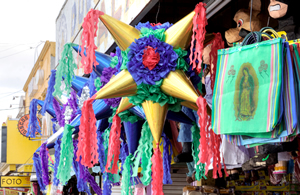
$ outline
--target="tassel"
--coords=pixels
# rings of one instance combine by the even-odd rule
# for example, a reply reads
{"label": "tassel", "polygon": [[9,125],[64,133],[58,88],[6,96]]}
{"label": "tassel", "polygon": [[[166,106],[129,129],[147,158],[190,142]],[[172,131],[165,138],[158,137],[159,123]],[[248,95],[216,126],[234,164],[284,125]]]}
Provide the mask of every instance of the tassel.
{"label": "tassel", "polygon": [[[129,154],[126,158],[125,162],[123,166],[122,179],[122,183],[121,188],[122,186],[122,195],[128,195],[129,193],[129,188],[131,188],[131,162],[132,164],[131,158],[134,156],[131,154]],[[132,188],[131,190],[130,189],[132,195]]]}
{"label": "tassel", "polygon": [[159,148],[159,143],[157,143],[157,146],[155,150],[154,149],[154,154],[151,159],[152,163],[152,171],[153,173],[152,178],[153,176],[152,187],[153,195],[163,195],[163,160],[161,156],[161,152]]}
{"label": "tassel", "polygon": [[63,185],[66,184],[71,177],[70,172],[71,174],[72,165],[72,161],[74,154],[74,148],[72,139],[73,127],[70,125],[66,124],[64,128],[64,130],[61,144],[61,148],[60,157],[57,175],[59,180],[61,181]]}
{"label": "tassel", "polygon": [[53,184],[54,186],[58,186],[60,182],[57,176],[58,167],[60,158],[61,144],[61,135],[55,142],[55,147],[54,145],[55,151],[55,155],[54,153],[55,158],[54,169],[54,173]]}
{"label": "tassel", "polygon": [[51,105],[52,105],[53,101],[53,95],[52,95],[54,91],[55,80],[56,70],[52,70],[51,73],[48,83],[48,87],[46,97],[44,101],[44,106],[43,104],[42,108],[40,112],[42,116],[43,115],[44,117],[47,108]]}
{"label": "tassel", "polygon": [[[197,4],[195,10],[195,15],[193,19],[193,32],[191,44],[191,52],[189,57],[190,59],[190,64],[193,64],[193,69],[197,68],[196,69],[199,74],[201,72],[202,56],[204,47],[204,43],[206,31],[205,27],[207,24],[206,11],[206,7],[205,9],[206,4],[201,2],[202,3]],[[194,47],[194,43],[195,45],[195,50],[193,53]],[[196,61],[196,60],[198,60],[198,65]],[[196,44],[195,42],[196,39]]]}
{"label": "tassel", "polygon": [[108,174],[110,173],[104,172],[103,175],[103,181],[104,179],[103,186],[103,194],[107,195],[111,195],[112,193],[112,183],[109,179],[109,175]]}
{"label": "tassel", "polygon": [[41,145],[40,152],[41,163],[42,171],[42,179],[45,186],[47,186],[49,183],[49,178],[48,171],[49,173],[48,162],[48,155],[47,146],[47,142],[45,142]]}
{"label": "tassel", "polygon": [[36,132],[38,132],[41,136],[41,128],[39,124],[39,122],[37,116],[37,99],[33,99],[30,104],[30,116],[28,126],[28,130],[26,134],[26,136],[31,138],[35,138]]}
{"label": "tassel", "polygon": [[39,186],[41,191],[45,191],[46,190],[46,186],[44,184],[42,180],[42,172],[41,161],[40,156],[36,153],[34,153],[32,160],[33,158],[33,164],[35,168],[36,172],[36,174]]}
{"label": "tassel", "polygon": [[[192,127],[191,129],[192,133],[193,144],[192,149],[192,153],[194,161],[195,162],[197,163],[199,160],[199,148],[198,148],[200,144],[200,130],[197,125],[196,122]],[[196,165],[196,172],[195,177],[197,181],[200,181],[200,179],[205,178],[206,180],[205,173],[205,165],[204,163],[200,163],[197,167]]]}
{"label": "tassel", "polygon": [[65,88],[64,90],[68,96],[71,90],[71,83],[75,75],[74,69],[75,71],[77,68],[77,66],[75,62],[74,63],[73,52],[73,47],[72,49],[73,43],[68,43],[64,45],[64,49],[61,55],[60,62],[59,60],[59,65],[57,68],[55,79],[55,84],[54,89],[53,96],[61,97],[62,94],[61,85],[62,78],[64,77]]}
{"label": "tassel", "polygon": [[[87,14],[82,25],[83,31],[82,30],[81,41],[82,45],[81,46],[81,56],[82,56],[81,60],[82,66],[84,69],[84,73],[87,74],[91,73],[93,70],[93,65],[95,66],[99,64],[96,60],[95,51],[97,47],[94,42],[94,39],[97,35],[98,24],[98,20],[99,16],[104,14],[104,13],[98,10],[91,9]],[[86,47],[86,56],[84,53]]]}
{"label": "tassel", "polygon": [[209,54],[210,58],[210,63],[211,67],[210,71],[211,87],[212,91],[214,90],[215,78],[216,70],[217,66],[218,50],[224,48],[224,42],[220,33],[214,33],[215,37],[212,44],[211,51]]}
{"label": "tassel", "polygon": [[116,114],[113,118],[113,123],[111,127],[111,130],[109,138],[109,145],[107,159],[106,167],[106,171],[113,174],[117,174],[118,172],[118,163],[120,151],[120,147],[121,141],[120,142],[121,128],[121,121],[120,117]]}
{"label": "tassel", "polygon": [[88,83],[89,85],[90,93],[90,97],[91,97],[97,92],[96,87],[94,83],[95,83],[95,79],[96,79],[98,78],[96,73],[93,71],[90,75]]}
{"label": "tassel", "polygon": [[64,127],[65,126],[65,122],[62,110],[61,109],[59,102],[54,98],[53,99],[53,108],[54,108],[57,120],[60,127]]}
{"label": "tassel", "polygon": [[100,131],[97,131],[97,141],[98,147],[99,161],[101,172],[104,173],[105,171],[105,151],[104,147],[103,143],[104,145],[104,139],[103,141],[102,134],[104,134]]}
{"label": "tassel", "polygon": [[165,134],[164,132],[163,134],[163,139],[164,137],[163,146],[163,171],[164,169],[163,178],[163,184],[172,184],[171,173],[170,174],[171,169],[171,165],[172,151],[172,146],[170,141]]}
{"label": "tassel", "polygon": [[97,129],[96,124],[96,120],[92,104],[95,99],[96,95],[96,93],[93,97],[85,101],[83,106],[82,109],[82,115],[80,121],[78,142],[77,161],[79,162],[81,156],[82,160],[81,159],[82,165],[83,165],[90,168],[94,166],[93,165],[98,163],[98,154],[97,135],[96,133]]}

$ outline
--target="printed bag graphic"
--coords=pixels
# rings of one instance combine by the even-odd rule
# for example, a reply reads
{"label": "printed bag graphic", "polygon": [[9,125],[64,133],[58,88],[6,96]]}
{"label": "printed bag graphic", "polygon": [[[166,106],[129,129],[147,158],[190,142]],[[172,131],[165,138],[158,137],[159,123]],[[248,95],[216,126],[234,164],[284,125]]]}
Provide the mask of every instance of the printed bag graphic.
{"label": "printed bag graphic", "polygon": [[[281,98],[283,63],[283,47],[282,39],[279,38],[244,46],[237,46],[232,48],[219,50],[216,76],[216,80],[213,97],[212,108],[212,128],[216,134],[243,135],[247,135],[251,136],[272,132],[281,120],[283,111],[280,107]],[[233,67],[236,72],[232,73]]]}

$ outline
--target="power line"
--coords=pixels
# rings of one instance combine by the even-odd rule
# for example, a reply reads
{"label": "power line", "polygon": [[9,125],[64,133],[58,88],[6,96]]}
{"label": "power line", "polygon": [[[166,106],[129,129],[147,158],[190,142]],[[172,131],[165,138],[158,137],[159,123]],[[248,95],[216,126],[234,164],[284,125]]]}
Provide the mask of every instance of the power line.
{"label": "power line", "polygon": [[25,50],[24,50],[10,55],[2,57],[0,59],[6,58],[20,53],[24,52],[28,50],[32,49],[34,48],[30,48]]}
{"label": "power line", "polygon": [[7,49],[1,50],[0,52],[4,52],[11,49],[24,45],[26,44],[20,44],[15,46],[14,46]]}
{"label": "power line", "polygon": [[23,90],[22,89],[14,92],[10,92],[0,93],[0,95],[12,93],[18,92]]}
{"label": "power line", "polygon": [[26,108],[30,106],[25,106],[27,107],[19,107],[7,109],[0,109],[0,111],[14,110],[15,109]]}
{"label": "power line", "polygon": [[19,92],[23,90],[18,90],[20,91],[14,92],[13,93],[0,97],[0,99],[10,96]]}

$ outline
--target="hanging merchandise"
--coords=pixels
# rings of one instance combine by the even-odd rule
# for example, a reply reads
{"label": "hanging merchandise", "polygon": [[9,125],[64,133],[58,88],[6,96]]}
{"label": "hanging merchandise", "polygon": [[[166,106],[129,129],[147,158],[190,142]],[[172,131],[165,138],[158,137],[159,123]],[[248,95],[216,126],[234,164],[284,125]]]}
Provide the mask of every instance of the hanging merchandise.
{"label": "hanging merchandise", "polygon": [[[258,31],[265,26],[266,26],[267,22],[267,17],[265,14],[261,13],[261,0],[249,0],[249,4],[248,9],[242,9],[238,10],[233,19],[236,23],[236,27],[230,29],[225,32],[225,38],[229,46],[233,46],[234,43],[238,42],[242,42],[246,35],[252,31]],[[251,4],[252,1],[252,6]]]}
{"label": "hanging merchandise", "polygon": [[299,1],[291,0],[270,0],[270,3],[268,9],[269,13],[272,18],[277,19],[279,25],[277,31],[284,31],[287,40],[292,41],[296,39],[300,38],[300,23],[298,19],[298,8],[300,7],[300,3]]}
{"label": "hanging merchandise", "polygon": [[40,154],[41,161],[42,175],[42,180],[45,186],[49,185],[50,181],[49,180],[49,176],[48,159],[48,153],[46,145],[47,145],[47,142],[45,142],[41,145]]}
{"label": "hanging merchandise", "polygon": [[[282,39],[278,38],[249,45],[246,45],[246,38],[241,46],[237,46],[229,49],[218,50],[218,60],[216,82],[214,91],[212,111],[212,128],[216,134],[229,134],[248,135],[254,137],[261,137],[265,133],[272,132],[282,119],[281,98],[283,68],[283,44]],[[233,67],[237,73],[232,83],[226,81],[230,75],[228,73]]]}
{"label": "hanging merchandise", "polygon": [[27,132],[26,136],[28,137],[35,138],[37,133],[41,134],[41,130],[40,123],[37,117],[37,99],[33,99],[30,103],[30,109],[29,107],[30,112],[30,116],[28,125]]}
{"label": "hanging merchandise", "polygon": [[51,74],[48,82],[48,85],[46,97],[44,101],[44,106],[43,104],[41,111],[41,113],[44,117],[47,108],[51,105],[52,105],[53,101],[53,95],[52,95],[54,91],[55,80],[56,70],[51,70]]}

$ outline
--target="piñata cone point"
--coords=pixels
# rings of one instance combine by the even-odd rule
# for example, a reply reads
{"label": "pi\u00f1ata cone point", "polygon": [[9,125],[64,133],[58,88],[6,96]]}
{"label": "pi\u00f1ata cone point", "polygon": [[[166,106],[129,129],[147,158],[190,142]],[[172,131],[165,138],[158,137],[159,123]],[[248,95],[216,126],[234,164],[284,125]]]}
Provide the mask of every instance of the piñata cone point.
{"label": "pi\u00f1ata cone point", "polygon": [[195,12],[193,11],[182,19],[176,23],[168,29],[167,29],[165,33],[166,37],[165,42],[171,45],[176,49],[178,48],[187,49],[191,41],[192,30],[193,26],[193,18],[195,14]]}
{"label": "pi\u00f1ata cone point", "polygon": [[127,70],[123,70],[109,81],[106,85],[97,92],[97,95],[95,99],[106,99],[110,98],[123,97],[135,95],[137,91],[137,86],[134,80],[131,75]]}
{"label": "pi\u00f1ata cone point", "polygon": [[171,71],[168,75],[163,81],[163,82],[161,86],[161,90],[165,93],[169,95],[177,98],[195,103],[196,103],[197,99],[199,96],[192,84],[191,82],[182,70],[174,70],[176,71]]}
{"label": "pi\u00f1ata cone point", "polygon": [[133,104],[129,102],[129,98],[125,97],[123,97],[120,102],[120,103],[116,112],[116,114],[118,114],[135,106]]}
{"label": "pi\u00f1ata cone point", "polygon": [[140,31],[135,28],[134,27],[124,23],[112,17],[105,14],[99,16],[100,19],[109,31],[110,33],[113,37],[115,41],[120,48],[121,50],[125,51],[131,44],[131,43],[135,41],[135,39],[138,39],[140,34]]}
{"label": "pi\u00f1ata cone point", "polygon": [[144,110],[151,132],[156,143],[159,143],[160,138],[162,133],[166,117],[168,110],[168,104],[163,105],[165,106],[160,106],[160,104],[158,103],[154,103],[153,101],[149,101],[147,100],[142,103],[142,106]]}

